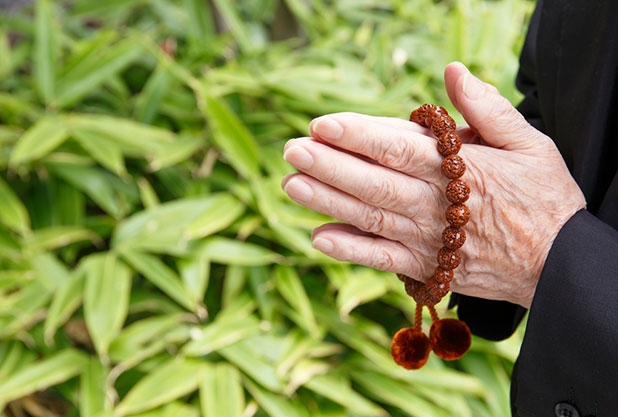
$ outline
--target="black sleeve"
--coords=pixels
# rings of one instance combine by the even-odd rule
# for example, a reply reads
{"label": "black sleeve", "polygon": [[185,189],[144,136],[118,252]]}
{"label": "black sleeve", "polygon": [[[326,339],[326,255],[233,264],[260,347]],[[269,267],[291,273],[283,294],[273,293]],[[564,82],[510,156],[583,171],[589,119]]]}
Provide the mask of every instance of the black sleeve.
{"label": "black sleeve", "polygon": [[587,211],[583,210],[574,215],[563,227],[554,242],[548,256],[532,302],[524,340],[512,382],[512,401],[515,415],[536,415],[545,407],[544,415],[550,415],[554,404],[562,401],[576,402],[582,416],[593,415],[618,415],[618,401],[615,394],[615,380],[618,373],[618,363],[615,359],[618,343],[618,231],[598,219]]}
{"label": "black sleeve", "polygon": [[[491,340],[503,340],[512,335],[526,313],[526,308],[503,301],[487,300],[453,293],[448,307],[458,306],[458,317],[467,323],[473,334]],[[542,131],[544,127],[541,116],[536,85],[536,42],[540,21],[541,11],[543,0],[539,0],[529,25],[528,31],[520,59],[520,68],[516,80],[517,88],[524,94],[524,98],[517,108],[533,126]]]}

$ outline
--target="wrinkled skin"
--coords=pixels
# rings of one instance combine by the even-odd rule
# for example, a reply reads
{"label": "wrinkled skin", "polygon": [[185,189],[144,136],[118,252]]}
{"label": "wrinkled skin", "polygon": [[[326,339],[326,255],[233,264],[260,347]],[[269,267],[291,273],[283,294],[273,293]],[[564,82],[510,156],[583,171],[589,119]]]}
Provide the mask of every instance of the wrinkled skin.
{"label": "wrinkled skin", "polygon": [[[314,247],[334,258],[406,275],[425,282],[436,266],[436,253],[442,245],[440,237],[446,223],[444,213],[449,203],[444,195],[447,180],[440,172],[441,155],[436,150],[436,140],[429,130],[404,120],[349,113],[324,115],[312,121],[310,128],[311,137],[290,140],[285,147],[284,158],[301,172],[285,176],[282,185],[285,191],[297,203],[345,222],[326,224],[314,230],[312,237]],[[459,153],[468,167],[462,178],[473,190],[467,204],[473,215],[465,228],[467,240],[462,249],[462,263],[456,271],[450,288],[455,292],[489,299],[506,300],[529,308],[545,261],[554,239],[565,222],[580,209],[585,208],[585,200],[551,139],[532,127],[494,87],[477,79],[460,63],[452,63],[445,69],[445,82],[449,98],[470,125],[457,130],[465,144]]]}

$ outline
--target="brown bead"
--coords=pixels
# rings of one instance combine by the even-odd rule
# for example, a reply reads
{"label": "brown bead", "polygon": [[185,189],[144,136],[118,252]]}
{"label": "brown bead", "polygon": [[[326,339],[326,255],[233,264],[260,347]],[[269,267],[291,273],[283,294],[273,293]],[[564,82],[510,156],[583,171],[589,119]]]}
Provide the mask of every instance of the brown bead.
{"label": "brown bead", "polygon": [[403,274],[398,273],[396,274],[398,278],[401,282],[402,282],[406,283],[407,281],[413,279]]}
{"label": "brown bead", "polygon": [[440,106],[435,106],[425,120],[426,126],[431,127],[433,122],[434,118],[441,118],[447,116],[449,116],[447,110]]}
{"label": "brown bead", "polygon": [[410,121],[414,122],[424,127],[429,127],[426,123],[427,118],[433,113],[435,106],[431,104],[424,104],[410,114]]}
{"label": "brown bead", "polygon": [[444,283],[450,283],[454,275],[453,270],[446,270],[440,267],[436,267],[432,276],[429,280],[434,280],[431,282]]}
{"label": "brown bead", "polygon": [[470,217],[470,211],[468,207],[464,204],[453,204],[447,208],[446,213],[446,219],[451,226],[458,228],[463,227],[469,221]]}
{"label": "brown bead", "polygon": [[429,292],[427,287],[424,283],[411,279],[405,283],[405,289],[408,295],[414,299],[416,303],[430,306],[436,303]]}
{"label": "brown bead", "polygon": [[431,126],[431,130],[434,135],[438,138],[448,131],[455,131],[456,125],[454,119],[447,115],[445,116],[439,116],[433,117]]}
{"label": "brown bead", "polygon": [[447,185],[445,193],[448,200],[452,203],[463,203],[467,201],[470,195],[470,189],[464,181],[457,179],[453,180]]}
{"label": "brown bead", "polygon": [[458,153],[461,148],[462,144],[461,140],[457,134],[452,130],[446,132],[438,137],[437,146],[439,153],[444,156],[452,155]]}
{"label": "brown bead", "polygon": [[436,283],[428,287],[429,292],[433,298],[437,302],[438,302],[446,295],[447,295],[450,289],[450,283],[437,283],[436,281]]}
{"label": "brown bead", "polygon": [[442,236],[442,240],[445,247],[452,250],[458,249],[463,246],[466,240],[466,234],[464,230],[451,226],[447,226],[443,231]]}
{"label": "brown bead", "polygon": [[447,178],[452,179],[456,179],[461,177],[465,173],[466,167],[464,160],[460,156],[456,155],[448,155],[443,161],[441,165],[441,171]]}
{"label": "brown bead", "polygon": [[461,255],[459,250],[451,250],[443,246],[438,252],[437,257],[438,265],[442,268],[446,270],[451,270],[457,268],[461,262]]}

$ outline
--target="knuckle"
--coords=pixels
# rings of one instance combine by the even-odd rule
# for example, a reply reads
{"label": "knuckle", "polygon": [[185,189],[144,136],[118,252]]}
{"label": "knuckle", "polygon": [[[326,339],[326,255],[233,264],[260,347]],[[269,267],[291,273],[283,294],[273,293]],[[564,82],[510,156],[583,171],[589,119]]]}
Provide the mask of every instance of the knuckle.
{"label": "knuckle", "polygon": [[415,149],[411,142],[405,138],[398,138],[398,139],[382,146],[376,153],[376,158],[381,164],[392,168],[396,170],[405,170],[409,165],[414,156]]}
{"label": "knuckle", "polygon": [[364,221],[363,230],[371,233],[378,234],[382,233],[385,229],[386,223],[386,217],[385,213],[383,209],[369,206],[367,206],[363,217]]}
{"label": "knuckle", "polygon": [[378,247],[374,247],[371,252],[371,256],[372,262],[375,268],[380,270],[387,271],[391,270],[395,264],[393,255],[389,251],[384,248]]}
{"label": "knuckle", "polygon": [[365,185],[365,193],[367,201],[373,204],[384,205],[393,201],[396,200],[397,192],[397,186],[395,180],[388,176],[381,177],[377,178],[375,175],[371,175],[363,182]]}

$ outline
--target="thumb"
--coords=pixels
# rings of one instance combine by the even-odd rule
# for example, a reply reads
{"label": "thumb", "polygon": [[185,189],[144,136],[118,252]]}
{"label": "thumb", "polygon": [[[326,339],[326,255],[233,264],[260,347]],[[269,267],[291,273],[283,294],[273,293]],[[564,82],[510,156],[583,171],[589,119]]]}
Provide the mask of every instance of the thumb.
{"label": "thumb", "polygon": [[531,126],[524,118],[511,104],[507,99],[500,95],[497,89],[493,86],[483,82],[471,74],[469,70],[462,64],[457,61],[448,65],[445,70],[445,83],[449,97],[455,106],[466,120],[469,125],[475,129],[484,141],[491,146],[507,150],[528,150],[536,147],[544,142],[544,135]]}

